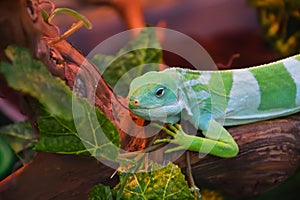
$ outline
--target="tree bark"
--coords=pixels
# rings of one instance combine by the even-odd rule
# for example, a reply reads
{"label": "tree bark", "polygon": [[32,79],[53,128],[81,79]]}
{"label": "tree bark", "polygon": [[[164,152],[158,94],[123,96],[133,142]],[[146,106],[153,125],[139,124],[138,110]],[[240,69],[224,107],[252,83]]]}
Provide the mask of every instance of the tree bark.
{"label": "tree bark", "polygon": [[238,156],[230,159],[222,159],[211,156],[207,156],[201,160],[196,153],[192,154],[193,163],[192,170],[196,178],[196,182],[201,186],[206,184],[214,186],[227,193],[237,197],[246,196],[252,196],[261,194],[277,186],[293,174],[300,167],[300,114],[292,116],[261,122],[241,126],[231,127],[227,129],[237,142],[240,149]]}
{"label": "tree bark", "polygon": [[[293,174],[300,164],[300,114],[288,117],[240,126],[227,128],[240,146],[240,152],[236,158],[224,159],[211,156],[200,158],[197,153],[192,153],[192,171],[198,185],[213,185],[229,194],[241,197],[260,194],[276,186]],[[3,52],[7,45],[12,44],[21,45],[30,48],[34,56],[43,62],[52,74],[66,81],[67,85],[73,88],[76,74],[80,68],[86,76],[93,75],[94,80],[86,83],[84,96],[89,99],[93,98],[92,89],[96,82],[97,86],[95,105],[119,127],[121,121],[126,122],[122,114],[128,111],[117,103],[113,103],[118,107],[112,108],[112,103],[115,99],[114,95],[93,64],[86,60],[84,56],[65,40],[52,44],[48,42],[59,36],[53,26],[46,23],[42,19],[38,1],[14,0],[12,1],[2,1],[0,5],[1,21],[0,28],[3,39],[0,43],[1,50],[0,55],[1,60],[5,60]],[[62,155],[39,152],[31,163],[22,168],[0,183],[0,199],[86,199],[92,187],[98,183],[114,186],[117,182],[117,178],[109,179],[115,171],[91,158],[72,155]],[[122,147],[130,151],[135,151],[145,148],[148,141],[130,136],[120,131]],[[185,169],[184,156],[175,162]],[[112,113],[112,109],[117,109],[119,114],[115,118]],[[141,124],[143,120],[135,118]],[[14,10],[14,12],[7,12],[7,10]],[[7,93],[1,93],[8,97]],[[119,98],[122,102],[126,100]]]}

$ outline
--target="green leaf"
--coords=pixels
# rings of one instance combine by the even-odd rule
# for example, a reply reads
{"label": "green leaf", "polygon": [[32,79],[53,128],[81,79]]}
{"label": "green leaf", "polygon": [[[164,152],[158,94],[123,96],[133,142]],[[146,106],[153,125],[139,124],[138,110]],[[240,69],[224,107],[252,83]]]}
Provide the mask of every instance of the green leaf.
{"label": "green leaf", "polygon": [[[166,167],[162,168],[159,164],[154,164],[152,168],[147,172],[138,173],[130,175],[127,181],[121,197],[121,199],[138,199],[142,200],[149,199],[174,200],[179,199],[194,199],[194,198],[189,188],[184,176],[181,172],[180,168],[176,165],[169,163]],[[114,188],[114,190],[118,191],[122,183],[122,177],[120,177],[121,183]]]}
{"label": "green leaf", "polygon": [[0,73],[4,74],[9,86],[15,89],[23,92],[29,94],[39,100],[40,104],[46,105],[48,112],[66,119],[72,119],[71,100],[71,94],[70,90],[61,79],[58,78],[51,75],[42,62],[33,59],[31,53],[27,50],[23,48],[17,48],[13,46],[9,46],[5,51],[6,55],[8,56],[12,63],[1,62],[0,67]]}
{"label": "green leaf", "polygon": [[112,192],[108,186],[105,186],[101,184],[97,184],[99,185],[94,186],[90,194],[89,199],[90,200],[114,200]]}
{"label": "green leaf", "polygon": [[84,26],[88,29],[92,29],[92,25],[90,21],[84,16],[80,14],[74,10],[69,8],[56,8],[48,17],[48,23],[50,23],[54,16],[59,13],[65,13],[70,15],[74,17],[80,21],[83,22]]}
{"label": "green leaf", "polygon": [[[158,64],[162,59],[162,51],[159,43],[156,37],[154,28],[146,28],[142,30],[140,34],[130,41],[114,56],[110,55],[106,55],[96,54],[92,60],[96,66],[98,66],[99,70],[103,72],[103,77],[113,88],[119,80],[119,84],[123,87],[117,92],[121,95],[125,96],[127,95],[129,86],[131,81],[136,77],[148,71],[158,70]],[[135,68],[137,68],[132,73],[126,73]]]}
{"label": "green leaf", "polygon": [[300,24],[300,16],[299,12],[300,6],[300,0],[248,0],[248,2],[251,6],[256,7],[259,20],[266,39],[272,44],[274,48],[280,55],[285,57],[294,54],[299,53],[300,49],[300,32],[299,28]]}
{"label": "green leaf", "polygon": [[90,156],[105,158],[111,160],[115,160],[119,152],[119,134],[113,123],[101,112],[96,108],[92,106],[84,99],[75,98],[73,101],[73,114],[78,117],[71,120],[66,120],[46,112],[42,114],[38,120],[38,122],[40,133],[40,139],[36,144],[34,149],[40,151],[53,152],[67,154],[75,154],[92,155]]}
{"label": "green leaf", "polygon": [[4,126],[0,128],[0,137],[10,144],[15,153],[18,153],[25,149],[26,149],[32,146],[36,138],[30,125],[26,120],[25,122],[21,122]]}
{"label": "green leaf", "polygon": [[38,120],[38,124],[40,131],[40,136],[39,140],[35,145],[35,150],[69,154],[90,154],[94,156],[113,160],[117,157],[119,148],[119,135],[117,130],[113,123],[101,112],[96,108],[88,103],[86,99],[74,98],[70,89],[66,86],[64,82],[59,79],[52,76],[41,62],[34,60],[28,50],[23,48],[9,47],[6,51],[7,56],[11,59],[12,63],[0,63],[0,72],[4,74],[9,86],[15,89],[29,94],[37,99],[41,104],[39,107],[41,111],[40,117]]}
{"label": "green leaf", "polygon": [[0,139],[0,181],[7,176],[12,169],[13,164],[15,160],[15,156],[13,150],[12,150],[10,145],[4,140],[1,137]]}
{"label": "green leaf", "polygon": [[38,123],[40,134],[40,138],[34,146],[34,150],[39,151],[52,152],[66,154],[80,154],[89,155],[89,153],[78,136],[73,121],[66,121],[59,118],[55,118],[48,114],[48,115],[45,114],[38,119]]}

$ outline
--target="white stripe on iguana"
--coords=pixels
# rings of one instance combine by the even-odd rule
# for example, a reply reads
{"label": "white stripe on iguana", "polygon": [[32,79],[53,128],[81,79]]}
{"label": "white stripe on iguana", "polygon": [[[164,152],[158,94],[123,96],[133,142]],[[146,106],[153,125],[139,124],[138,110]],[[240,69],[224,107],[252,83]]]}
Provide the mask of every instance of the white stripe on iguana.
{"label": "white stripe on iguana", "polygon": [[260,90],[258,83],[256,79],[252,73],[246,69],[242,69],[244,70],[233,71],[233,81],[231,91],[230,91],[228,104],[226,110],[226,115],[242,116],[256,113],[260,104],[261,99],[259,98],[261,97]]}
{"label": "white stripe on iguana", "polygon": [[289,58],[284,60],[283,63],[286,69],[289,73],[294,81],[296,85],[296,99],[295,101],[296,105],[300,106],[300,61],[293,58]]}
{"label": "white stripe on iguana", "polygon": [[198,77],[198,81],[202,84],[206,84],[205,85],[209,84],[209,83],[211,79],[211,73],[203,72],[202,72],[199,78]]}
{"label": "white stripe on iguana", "polygon": [[211,74],[206,72],[201,72],[201,74],[199,73],[197,78],[195,79],[187,80],[183,83],[183,87],[192,87],[196,85],[202,84],[207,85],[209,82],[211,78]]}

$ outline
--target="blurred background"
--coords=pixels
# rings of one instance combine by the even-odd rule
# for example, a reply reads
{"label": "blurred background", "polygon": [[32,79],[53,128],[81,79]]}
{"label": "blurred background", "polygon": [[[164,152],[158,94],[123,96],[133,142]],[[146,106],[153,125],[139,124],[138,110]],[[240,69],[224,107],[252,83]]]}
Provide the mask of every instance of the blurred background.
{"label": "blurred background", "polygon": [[[260,27],[256,9],[250,6],[247,0],[211,0],[207,1],[187,0],[130,0],[126,1],[116,0],[111,1],[99,0],[94,0],[84,1],[80,0],[64,1],[55,0],[54,2],[57,7],[68,7],[74,9],[88,18],[93,25],[93,30],[87,30],[82,28],[68,39],[73,45],[87,55],[97,44],[111,36],[129,28],[138,28],[146,24],[154,26],[163,26],[187,34],[200,43],[206,49],[216,62],[227,63],[231,56],[236,53],[240,53],[240,58],[235,61],[233,67],[248,66],[269,61],[274,58],[274,52],[264,41]],[[53,23],[58,25],[62,31],[67,30],[73,22],[72,18],[65,15],[57,15],[54,19]],[[185,64],[171,58],[165,58],[166,63],[173,66],[181,66]]]}

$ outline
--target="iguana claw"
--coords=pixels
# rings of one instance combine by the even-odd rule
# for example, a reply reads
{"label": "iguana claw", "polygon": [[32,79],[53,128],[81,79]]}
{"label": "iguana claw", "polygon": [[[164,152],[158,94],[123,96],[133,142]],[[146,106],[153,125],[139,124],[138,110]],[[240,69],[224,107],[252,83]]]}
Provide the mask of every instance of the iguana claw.
{"label": "iguana claw", "polygon": [[164,143],[168,143],[172,141],[172,139],[164,138],[166,139],[158,139],[153,142],[153,144]]}
{"label": "iguana claw", "polygon": [[154,141],[154,144],[163,143],[170,143],[179,145],[179,146],[166,150],[165,153],[170,153],[175,151],[184,150],[188,149],[189,144],[188,143],[187,136],[188,136],[183,130],[181,126],[182,125],[177,124],[173,125],[172,124],[168,124],[169,129],[165,128],[167,127],[162,127],[158,125],[154,125],[164,131],[168,134],[174,138],[172,139],[166,138],[162,139],[158,139]]}

